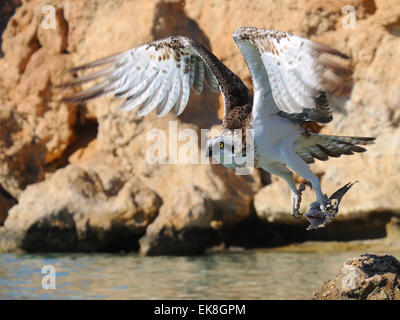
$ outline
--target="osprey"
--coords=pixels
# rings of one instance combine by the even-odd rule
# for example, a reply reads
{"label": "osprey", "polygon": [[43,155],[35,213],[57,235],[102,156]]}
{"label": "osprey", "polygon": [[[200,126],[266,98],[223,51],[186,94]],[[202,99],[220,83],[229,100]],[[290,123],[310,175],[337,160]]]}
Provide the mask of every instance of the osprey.
{"label": "osprey", "polygon": [[[292,206],[291,214],[295,218],[301,218],[299,210],[302,192],[307,184],[315,190],[316,201],[329,222],[333,217],[328,209],[330,201],[322,191],[319,179],[307,166],[316,159],[320,160],[367,151],[359,145],[372,144],[375,138],[323,135],[306,128],[308,123],[329,123],[332,119],[332,96],[348,96],[352,88],[352,72],[344,62],[351,58],[327,46],[290,33],[249,27],[240,27],[233,34],[233,38],[242,53],[251,74],[254,95],[239,78],[205,47],[190,38],[183,36],[174,36],[148,43],[136,48],[74,68],[70,71],[77,71],[105,65],[109,67],[76,79],[64,86],[74,86],[102,78],[100,83],[63,100],[69,102],[80,102],[108,94],[125,99],[121,106],[122,110],[138,109],[137,114],[142,117],[154,110],[160,118],[172,110],[177,116],[185,110],[192,89],[197,95],[203,91],[204,82],[215,92],[221,92],[224,99],[224,118],[220,135],[208,140],[206,153],[227,167],[234,168],[237,154],[234,150],[232,132],[237,129],[250,130],[254,145],[254,167],[261,168],[284,179],[290,187]],[[292,171],[309,181],[296,188]],[[212,151],[219,149],[230,155],[229,164]]]}

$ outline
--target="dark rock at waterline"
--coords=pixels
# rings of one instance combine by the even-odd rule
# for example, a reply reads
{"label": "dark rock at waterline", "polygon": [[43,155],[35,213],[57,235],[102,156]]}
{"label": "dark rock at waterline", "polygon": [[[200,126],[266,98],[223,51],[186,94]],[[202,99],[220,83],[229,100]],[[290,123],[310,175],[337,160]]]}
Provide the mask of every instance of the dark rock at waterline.
{"label": "dark rock at waterline", "polygon": [[157,194],[142,184],[140,180],[133,177],[118,180],[116,171],[112,177],[105,177],[93,170],[71,165],[63,169],[58,170],[50,179],[28,187],[20,198],[19,203],[10,210],[9,215],[0,231],[0,251],[15,251],[22,250],[30,252],[76,252],[138,250],[138,240],[145,232],[147,225],[155,219],[162,202]]}
{"label": "dark rock at waterline", "polygon": [[9,209],[14,205],[16,204],[16,200],[0,186],[0,226],[2,226],[4,222],[7,217]]}
{"label": "dark rock at waterline", "polygon": [[74,165],[59,170],[46,181],[29,186],[22,194],[17,205],[11,209],[3,227],[0,228],[0,251],[7,252],[23,251],[30,252],[103,252],[138,251],[140,242],[140,252],[145,255],[185,255],[202,253],[208,248],[220,243],[221,239],[218,228],[221,222],[215,220],[214,214],[217,210],[208,194],[200,188],[191,184],[178,188],[173,196],[162,206],[161,198],[134,176],[121,176],[111,167],[97,167],[85,168]]}
{"label": "dark rock at waterline", "polygon": [[[160,197],[137,177],[119,172],[119,166],[112,162],[116,159],[101,153],[96,153],[96,158],[102,157],[103,163],[86,165],[71,165],[59,170],[43,182],[29,186],[20,196],[18,204],[14,205],[16,201],[5,192],[0,194],[0,204],[4,200],[14,206],[10,211],[4,227],[0,227],[0,251],[55,252],[114,252],[139,250],[143,255],[179,255],[200,254],[223,241],[226,246],[239,246],[248,248],[261,247],[268,247],[309,240],[345,240],[360,239],[364,237],[384,237],[385,231],[381,214],[370,217],[366,226],[362,220],[337,221],[328,228],[312,232],[306,231],[306,225],[300,220],[296,224],[270,223],[259,218],[254,211],[245,219],[236,224],[227,226],[224,222],[224,216],[220,211],[221,204],[214,200],[210,193],[192,184],[185,185],[176,189],[172,196],[165,198],[164,204]],[[396,218],[388,226],[388,238],[395,242]]]}
{"label": "dark rock at waterline", "polygon": [[179,230],[172,228],[161,228],[159,233],[148,235],[140,239],[140,253],[143,255],[153,256],[166,255],[172,255],[176,256],[183,255],[190,255],[203,254],[208,249],[220,243],[221,239],[217,231],[210,227],[206,228],[191,227]]}
{"label": "dark rock at waterline", "polygon": [[313,294],[313,299],[320,300],[400,300],[400,263],[395,257],[388,255],[381,256],[372,254],[364,254],[359,257],[350,258],[345,263],[339,272],[336,277],[324,283],[321,290]]}
{"label": "dark rock at waterline", "polygon": [[144,255],[177,255],[198,254],[202,253],[208,248],[219,243],[221,240],[218,230],[218,222],[214,220],[214,207],[212,201],[205,191],[196,186],[190,184],[181,187],[177,189],[176,193],[164,202],[156,219],[148,227],[145,236],[140,239],[140,253]]}

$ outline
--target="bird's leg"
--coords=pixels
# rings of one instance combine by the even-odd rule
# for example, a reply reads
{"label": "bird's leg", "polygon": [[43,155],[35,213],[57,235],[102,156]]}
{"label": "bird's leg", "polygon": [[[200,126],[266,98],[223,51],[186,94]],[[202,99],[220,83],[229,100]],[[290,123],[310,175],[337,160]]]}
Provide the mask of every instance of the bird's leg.
{"label": "bird's leg", "polygon": [[305,185],[310,185],[307,183],[299,185],[301,186],[297,189],[293,178],[293,174],[284,164],[280,163],[275,163],[262,168],[267,171],[284,179],[288,184],[291,191],[291,199],[292,205],[291,214],[294,219],[300,219],[303,215],[297,210],[300,208],[301,198],[302,193],[305,189]]}
{"label": "bird's leg", "polygon": [[299,212],[300,205],[301,201],[301,194],[296,193],[292,192],[291,195],[291,199],[292,205],[291,214],[294,219],[299,219],[301,218],[303,214]]}
{"label": "bird's leg", "polygon": [[327,216],[327,220],[331,220],[330,213],[328,213],[326,208],[329,202],[327,196],[323,194],[321,187],[320,182],[318,178],[310,169],[304,160],[296,153],[294,148],[294,144],[284,142],[279,145],[279,149],[281,153],[286,165],[308,181],[310,181],[315,192],[317,200],[320,206],[321,211]]}

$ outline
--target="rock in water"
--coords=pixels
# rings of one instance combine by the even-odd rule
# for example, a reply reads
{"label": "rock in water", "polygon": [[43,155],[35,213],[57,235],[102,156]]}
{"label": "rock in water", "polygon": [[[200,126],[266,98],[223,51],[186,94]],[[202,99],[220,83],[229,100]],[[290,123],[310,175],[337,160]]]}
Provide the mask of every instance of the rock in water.
{"label": "rock in water", "polygon": [[335,278],[325,282],[320,291],[313,294],[312,299],[319,300],[400,300],[400,263],[395,257],[388,255],[379,256],[372,254],[364,254],[360,256],[348,259]]}

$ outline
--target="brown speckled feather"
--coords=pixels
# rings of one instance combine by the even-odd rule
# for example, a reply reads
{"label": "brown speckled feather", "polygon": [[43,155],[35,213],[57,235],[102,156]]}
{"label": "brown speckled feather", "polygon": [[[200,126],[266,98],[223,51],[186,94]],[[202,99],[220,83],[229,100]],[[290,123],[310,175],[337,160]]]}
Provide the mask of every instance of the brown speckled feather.
{"label": "brown speckled feather", "polygon": [[243,106],[240,106],[233,108],[226,112],[223,122],[223,128],[226,129],[232,130],[239,129],[246,129],[251,127],[252,119],[252,105],[251,103]]}

